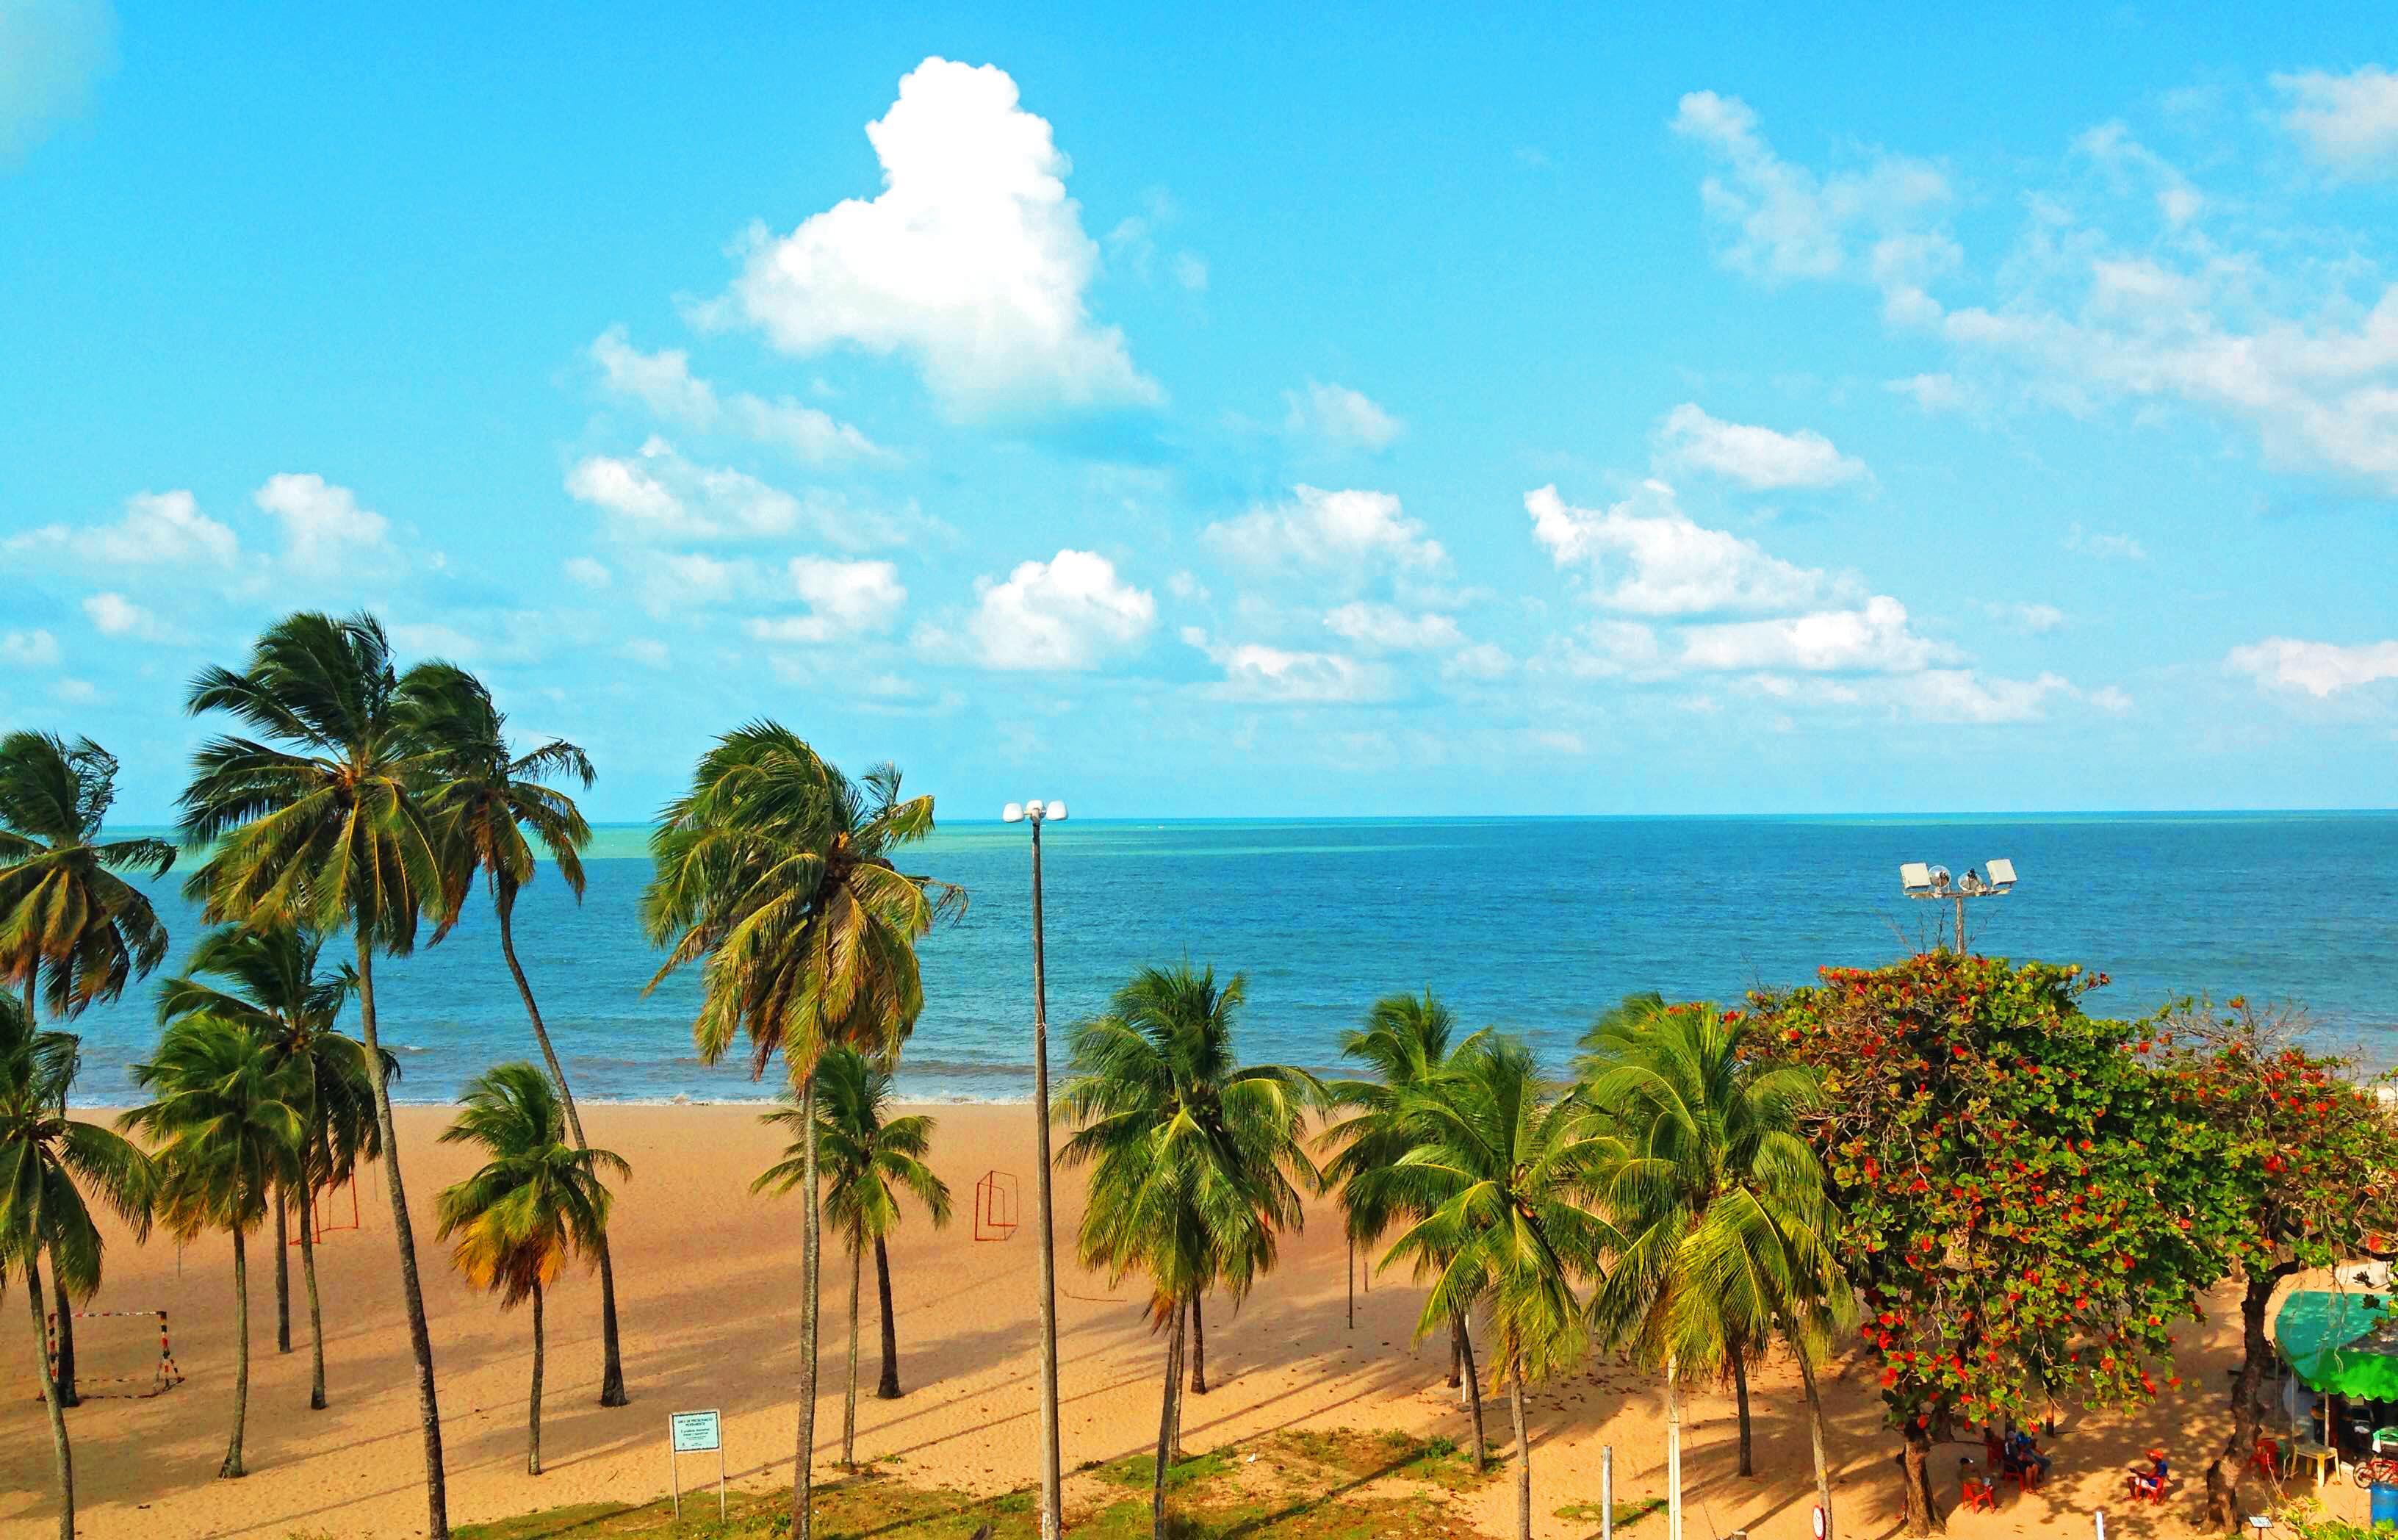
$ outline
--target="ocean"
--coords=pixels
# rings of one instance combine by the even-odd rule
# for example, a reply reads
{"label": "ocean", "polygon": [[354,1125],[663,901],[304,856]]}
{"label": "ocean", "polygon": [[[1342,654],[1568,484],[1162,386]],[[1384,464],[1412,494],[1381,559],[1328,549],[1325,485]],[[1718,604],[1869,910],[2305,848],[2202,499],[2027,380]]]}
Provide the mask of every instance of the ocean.
{"label": "ocean", "polygon": [[[1899,893],[1898,864],[1918,859],[1965,869],[2009,857],[2021,875],[2014,893],[1969,904],[1969,940],[1978,952],[2081,963],[2113,979],[2088,1007],[2129,1018],[2198,992],[2304,1004],[2324,1041],[2355,1048],[2377,1066],[2398,1060],[2398,813],[1291,820],[1070,820],[1044,833],[1052,1072],[1063,1069],[1065,1034],[1138,966],[1187,959],[1249,979],[1239,1049],[1247,1060],[1337,1068],[1337,1038],[1380,994],[1431,988],[1468,1027],[1501,1026],[1561,1065],[1594,1015],[1632,991],[1731,1002],[1756,987],[1807,982],[1822,966],[1871,966],[1918,949],[1953,912]],[[643,828],[600,829],[579,907],[546,867],[518,905],[518,947],[579,1097],[625,1101],[770,1099],[779,1080],[751,1081],[744,1061],[702,1065],[690,1044],[699,970],[690,967],[644,994],[659,959],[638,931],[637,900],[650,874]],[[1025,826],[961,822],[907,852],[906,867],[964,886],[970,908],[922,944],[926,1006],[902,1060],[901,1089],[912,1101],[1013,1101],[1030,1096],[1029,848]],[[491,1063],[536,1055],[484,902],[440,944],[376,966],[382,1033],[403,1061],[400,1100],[441,1102]],[[132,1101],[128,1071],[156,1037],[150,982],[84,1016],[86,1105]],[[180,959],[199,926],[174,873],[153,886]]]}

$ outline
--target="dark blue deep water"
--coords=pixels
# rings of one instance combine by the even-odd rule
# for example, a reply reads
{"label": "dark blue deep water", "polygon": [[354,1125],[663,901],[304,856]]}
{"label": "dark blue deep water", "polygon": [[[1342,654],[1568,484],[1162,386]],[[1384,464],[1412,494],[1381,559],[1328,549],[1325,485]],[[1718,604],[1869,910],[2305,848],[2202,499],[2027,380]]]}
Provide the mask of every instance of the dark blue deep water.
{"label": "dark blue deep water", "polygon": [[[1470,1025],[1501,1024],[1560,1061],[1594,1012],[1633,990],[1730,1000],[1757,986],[1804,982],[1823,965],[1871,965],[1915,949],[1949,911],[1900,897],[1897,864],[1918,858],[1963,869],[2010,856],[2022,876],[2015,893],[1973,905],[1968,926],[1976,951],[2081,963],[2113,977],[2089,1007],[2129,1017],[2197,991],[2303,1002],[2324,1037],[2389,1063],[2398,1046],[2398,814],[2212,814],[1910,817],[1067,822],[1044,835],[1052,1026],[1092,1013],[1136,965],[1188,958],[1249,976],[1244,1056],[1327,1067],[1338,1035],[1377,994],[1430,986]],[[736,1065],[701,1066],[689,1046],[696,970],[642,995],[657,962],[634,922],[648,871],[641,830],[601,831],[580,908],[546,871],[519,904],[519,947],[579,1094],[615,1100],[728,1100],[772,1095]],[[945,828],[906,864],[969,889],[970,912],[923,947],[927,1005],[903,1064],[903,1089],[916,1099],[1012,1100],[1029,1085],[1029,859],[1024,827],[986,824]],[[443,944],[377,967],[384,1040],[403,1051],[405,1100],[441,1101],[488,1064],[533,1052],[487,914],[476,912]],[[155,1037],[148,985],[86,1016],[86,1101],[128,1100],[125,1069]],[[177,873],[156,885],[180,955],[196,920],[175,894]]]}

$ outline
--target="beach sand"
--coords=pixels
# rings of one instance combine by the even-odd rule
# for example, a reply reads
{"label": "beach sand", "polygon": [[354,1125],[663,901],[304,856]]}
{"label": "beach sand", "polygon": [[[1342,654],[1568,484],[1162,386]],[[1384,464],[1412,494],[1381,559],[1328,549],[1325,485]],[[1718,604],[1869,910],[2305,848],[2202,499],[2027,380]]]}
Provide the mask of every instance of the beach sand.
{"label": "beach sand", "polygon": [[[471,1522],[562,1504],[650,1500],[667,1489],[667,1414],[721,1408],[730,1480],[743,1489],[788,1484],[792,1469],[800,1246],[797,1204],[748,1194],[750,1177],[778,1155],[778,1141],[746,1107],[592,1105],[584,1110],[590,1137],[631,1161],[612,1229],[631,1407],[600,1409],[598,1283],[578,1271],[551,1294],[543,1477],[523,1473],[530,1319],[464,1286],[431,1236],[433,1195],[470,1169],[468,1153],[435,1143],[446,1109],[402,1108],[399,1121],[439,1378],[453,1522]],[[245,1480],[214,1479],[227,1434],[233,1364],[230,1243],[215,1236],[185,1249],[113,1235],[98,1310],[168,1309],[184,1385],[152,1400],[93,1400],[71,1413],[84,1533],[90,1536],[411,1536],[424,1531],[421,1439],[382,1173],[363,1182],[360,1230],[331,1233],[320,1247],[330,1409],[310,1412],[305,1306],[293,1251],[294,1353],[274,1352],[270,1240],[252,1246],[252,1374]],[[871,1257],[865,1271],[857,1448],[905,1479],[987,1493],[1031,1482],[1038,1463],[1031,1133],[1025,1107],[936,1106],[935,1164],[955,1194],[957,1219],[938,1233],[912,1207],[891,1248],[904,1398],[873,1399],[878,1365]],[[1350,1427],[1467,1437],[1457,1392],[1445,1389],[1446,1340],[1409,1344],[1422,1293],[1394,1274],[1358,1294],[1355,1330],[1344,1326],[1343,1242],[1322,1203],[1245,1306],[1207,1313],[1208,1395],[1187,1402],[1184,1443],[1194,1452],[1281,1429]],[[2221,1402],[2238,1321],[2226,1298],[2185,1335],[2184,1388],[2134,1417],[2070,1416],[2050,1448],[2058,1470],[2043,1492],[1950,1521],[1951,1534],[2087,1533],[2091,1509],[2105,1506],[2113,1534],[2184,1533],[2197,1514],[2203,1461],[2230,1431]],[[1143,1452],[1154,1440],[1163,1349],[1143,1320],[1138,1286],[1086,1274],[1071,1260],[1082,1178],[1058,1180],[1060,1356],[1067,1468]],[[1601,1446],[1613,1445],[1619,1502],[1662,1493],[1664,1418],[1656,1379],[1602,1360],[1530,1394],[1537,1535],[1581,1538],[1597,1526],[1552,1517],[1558,1506],[1597,1501]],[[1758,1477],[1736,1477],[1730,1395],[1702,1391],[1685,1406],[1688,1537],[1807,1535],[1812,1493],[1806,1425],[1795,1373],[1777,1364],[1753,1385]],[[0,1333],[0,1537],[55,1533],[51,1446],[35,1390],[33,1336],[19,1285],[7,1293]],[[1825,1377],[1843,1534],[1894,1533],[1899,1485],[1870,1371],[1856,1362]],[[828,1250],[817,1458],[820,1477],[837,1475],[848,1289],[846,1259]],[[156,1345],[147,1322],[88,1321],[77,1338],[83,1375],[149,1375]],[[993,1169],[1016,1177],[1024,1226],[1004,1241],[975,1238],[974,1184]],[[2157,1441],[2172,1450],[2177,1481],[2168,1508],[2124,1507],[2122,1470]],[[1455,1500],[1459,1518],[1492,1536],[1513,1533],[1514,1481],[1502,1479]],[[1125,1494],[1070,1474],[1069,1517]],[[1980,1449],[1946,1445],[1933,1465],[1944,1503],[1954,1500],[1958,1458]],[[1487,1414],[1495,1449],[1507,1444],[1506,1404],[1493,1385]],[[713,1458],[685,1458],[686,1485],[713,1483]],[[2344,1476],[2331,1497],[2341,1510],[2363,1506]],[[1663,1540],[1662,1516],[1631,1533]]]}

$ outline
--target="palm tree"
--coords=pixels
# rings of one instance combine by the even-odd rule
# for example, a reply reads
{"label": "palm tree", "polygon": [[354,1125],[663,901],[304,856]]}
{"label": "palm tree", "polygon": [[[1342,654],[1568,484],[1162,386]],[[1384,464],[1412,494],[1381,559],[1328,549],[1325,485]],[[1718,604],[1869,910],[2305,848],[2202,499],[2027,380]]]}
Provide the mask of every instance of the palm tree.
{"label": "palm tree", "polygon": [[[815,1126],[815,1078],[825,1049],[842,1044],[888,1057],[905,1040],[923,1005],[914,945],[943,912],[963,908],[963,891],[896,869],[891,853],[932,832],[934,809],[930,796],[900,801],[900,772],[886,763],[868,772],[863,789],[843,777],[787,728],[761,721],[722,736],[696,765],[690,790],[667,807],[652,840],[655,873],[641,900],[643,925],[653,943],[672,947],[650,989],[680,966],[703,959],[703,1003],[693,1031],[701,1059],[713,1064],[745,1033],[755,1077],[780,1053],[798,1095],[802,1128]],[[803,1140],[802,1351],[791,1527],[792,1540],[810,1540],[821,1236],[815,1143]]]}
{"label": "palm tree", "polygon": [[[879,1398],[899,1397],[895,1316],[885,1238],[901,1218],[896,1184],[914,1193],[938,1228],[950,1219],[950,1191],[923,1160],[936,1122],[924,1114],[890,1118],[893,1074],[886,1063],[845,1047],[827,1050],[817,1072],[816,1141],[826,1214],[851,1253],[847,1383],[842,1430],[842,1465],[854,1468],[862,1258],[869,1241],[874,1249],[881,1304],[882,1362]],[[792,1128],[797,1135],[781,1161],[755,1179],[750,1190],[787,1193],[805,1180],[805,1135],[795,1099],[792,1104],[765,1114],[761,1120]]]}
{"label": "palm tree", "polygon": [[[1371,1176],[1394,1165],[1416,1143],[1405,1113],[1408,1092],[1425,1086],[1446,1070],[1453,1048],[1454,1019],[1449,1009],[1426,993],[1386,996],[1370,1008],[1364,1028],[1342,1033],[1341,1054],[1375,1071],[1375,1078],[1334,1081],[1326,1087],[1332,1103],[1354,1114],[1324,1130],[1317,1148],[1340,1151],[1324,1169],[1325,1182],[1338,1190],[1351,1249],[1370,1250],[1400,1218],[1418,1219],[1421,1214],[1402,1214],[1394,1205],[1395,1195]],[[1464,1385],[1471,1412],[1474,1455],[1478,1469],[1488,1461],[1480,1381],[1475,1365],[1468,1317],[1462,1312],[1452,1320],[1450,1385]]]}
{"label": "palm tree", "polygon": [[168,1023],[150,1061],[131,1066],[132,1079],[155,1099],[121,1115],[118,1128],[150,1139],[159,1172],[158,1212],[180,1239],[189,1239],[209,1229],[224,1228],[232,1237],[236,1315],[236,1358],[232,1431],[219,1479],[245,1477],[244,1439],[249,1371],[249,1293],[245,1236],[263,1223],[282,1184],[298,1179],[305,1157],[310,1082],[306,1068],[245,1022],[198,1013]]}
{"label": "palm tree", "polygon": [[181,834],[187,846],[215,848],[185,887],[209,922],[353,933],[360,1018],[415,1370],[428,1505],[427,1540],[448,1540],[446,1483],[432,1351],[378,1024],[372,962],[376,951],[397,956],[413,950],[421,912],[441,917],[446,893],[434,829],[418,798],[436,763],[419,724],[423,713],[396,668],[383,627],[371,616],[299,613],[276,623],[259,638],[243,670],[209,667],[194,681],[186,707],[193,713],[224,709],[265,740],[226,736],[210,738],[195,752],[193,779],[182,796]]}
{"label": "palm tree", "polygon": [[1084,1266],[1106,1267],[1116,1281],[1138,1270],[1151,1280],[1151,1319],[1167,1337],[1165,1387],[1152,1480],[1152,1528],[1157,1540],[1165,1540],[1165,1476],[1179,1449],[1181,1382],[1190,1304],[1215,1284],[1240,1300],[1275,1261],[1278,1235],[1304,1223],[1300,1183],[1321,1182],[1301,1143],[1306,1111],[1322,1100],[1323,1087],[1304,1071],[1275,1065],[1238,1066],[1232,1037],[1246,983],[1237,973],[1219,989],[1211,969],[1194,970],[1187,962],[1170,969],[1144,968],[1113,994],[1109,1013],[1075,1027],[1071,1039],[1072,1076],[1059,1093],[1058,1117],[1081,1125],[1058,1155],[1061,1165],[1092,1167],[1078,1247]]}
{"label": "palm tree", "polygon": [[[131,979],[146,976],[165,955],[168,938],[146,894],[118,872],[160,876],[171,868],[174,846],[157,839],[105,840],[102,825],[114,797],[118,761],[86,737],[71,742],[47,734],[19,730],[0,738],[0,979],[22,993],[27,1013],[34,1013],[37,991],[54,1020],[71,1020],[95,1002],[115,999]],[[65,1405],[78,1405],[68,1271],[52,1261],[58,1330],[58,1375]]]}
{"label": "palm tree", "polygon": [[1475,1303],[1487,1300],[1490,1328],[1508,1383],[1516,1447],[1518,1540],[1529,1540],[1532,1486],[1524,1400],[1526,1385],[1579,1361],[1587,1344],[1587,1327],[1574,1290],[1576,1279],[1596,1276],[1614,1236],[1578,1202],[1608,1154],[1579,1088],[1546,1096],[1531,1052],[1518,1042],[1486,1036],[1460,1047],[1442,1073],[1406,1092],[1402,1108],[1414,1145],[1371,1182],[1377,1200],[1421,1216],[1394,1242],[1382,1266],[1407,1260],[1433,1281],[1414,1332],[1417,1340],[1449,1325]]}
{"label": "palm tree", "polygon": [[[327,1407],[321,1305],[315,1255],[317,1195],[353,1182],[358,1163],[378,1157],[381,1146],[364,1047],[333,1026],[356,981],[352,969],[319,967],[320,936],[290,926],[256,930],[226,925],[207,933],[194,949],[182,975],[167,980],[159,991],[158,1014],[162,1024],[183,1017],[207,1016],[242,1023],[266,1042],[273,1053],[302,1067],[305,1139],[300,1167],[274,1202],[277,1351],[290,1351],[287,1216],[295,1209],[312,1345],[311,1410]],[[382,1072],[389,1079],[400,1074],[397,1059],[385,1051]]]}
{"label": "palm tree", "polygon": [[1808,1396],[1820,1504],[1830,1518],[1829,1486],[1813,1372],[1825,1329],[1842,1295],[1820,1165],[1797,1128],[1797,1116],[1821,1094],[1812,1073],[1763,1057],[1750,1020],[1704,1005],[1668,1006],[1652,995],[1633,997],[1600,1020],[1586,1036],[1580,1068],[1590,1101],[1608,1117],[1616,1151],[1597,1191],[1598,1207],[1623,1237],[1612,1264],[1590,1303],[1592,1322],[1605,1339],[1665,1370],[1673,1525],[1678,1528],[1678,1384],[1691,1373],[1741,1375],[1743,1474],[1748,1473],[1745,1364],[1777,1334],[1798,1354]]}
{"label": "palm tree", "polygon": [[51,1429],[61,1499],[60,1540],[74,1540],[75,1499],[72,1452],[60,1386],[49,1364],[40,1260],[46,1250],[71,1287],[87,1297],[100,1287],[103,1245],[86,1196],[87,1189],[117,1211],[140,1239],[147,1236],[154,1170],[141,1149],[109,1130],[65,1116],[66,1094],[76,1070],[77,1040],[67,1033],[35,1031],[31,1015],[15,997],[0,993],[0,1295],[12,1273],[22,1278],[42,1369],[41,1389]]}
{"label": "palm tree", "polygon": [[[499,943],[577,1147],[589,1147],[574,1099],[513,941],[513,913],[521,890],[536,877],[534,841],[549,855],[565,886],[580,903],[586,887],[580,854],[593,837],[588,824],[570,796],[544,782],[571,777],[588,789],[596,776],[586,753],[574,743],[557,738],[519,755],[511,750],[505,720],[480,682],[462,669],[428,664],[420,696],[433,704],[427,727],[445,750],[440,783],[424,803],[442,828],[455,913],[477,872],[484,875],[493,902]],[[600,1405],[612,1407],[628,1404],[623,1371],[613,1262],[603,1232],[597,1254],[600,1293],[603,1358]]]}
{"label": "palm tree", "polygon": [[612,1197],[601,1173],[630,1176],[630,1167],[613,1153],[570,1142],[561,1098],[541,1070],[528,1062],[499,1064],[466,1086],[458,1118],[440,1135],[441,1142],[477,1143],[490,1158],[480,1170],[438,1195],[438,1239],[455,1240],[451,1263],[472,1284],[499,1293],[504,1310],[530,1299],[533,1343],[529,1412],[528,1473],[541,1475],[541,1422],[545,1345],[544,1302],[571,1254],[595,1260],[605,1235]]}

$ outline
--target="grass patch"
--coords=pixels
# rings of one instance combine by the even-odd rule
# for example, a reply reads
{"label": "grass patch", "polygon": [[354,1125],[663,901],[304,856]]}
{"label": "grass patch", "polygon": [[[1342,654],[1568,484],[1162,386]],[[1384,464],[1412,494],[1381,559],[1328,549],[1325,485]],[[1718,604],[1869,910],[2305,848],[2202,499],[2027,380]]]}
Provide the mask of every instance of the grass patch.
{"label": "grass patch", "polygon": [[1374,1433],[1339,1427],[1331,1430],[1285,1430],[1267,1439],[1266,1452],[1319,1466],[1327,1474],[1358,1482],[1386,1478],[1407,1478],[1451,1492],[1470,1491],[1490,1480],[1501,1468],[1497,1460],[1476,1472],[1470,1453],[1444,1436],[1423,1440],[1397,1431]]}
{"label": "grass patch", "polygon": [[[1168,1465],[1165,1485],[1171,1492],[1232,1472],[1234,1452],[1228,1447],[1191,1456]],[[1092,1467],[1100,1478],[1113,1484],[1146,1491],[1152,1489],[1155,1461],[1153,1454],[1140,1454]]]}
{"label": "grass patch", "polygon": [[[1613,1527],[1620,1530],[1666,1507],[1666,1499],[1653,1497],[1632,1502],[1618,1502],[1615,1506]],[[1606,1512],[1600,1504],[1584,1501],[1555,1509],[1555,1517],[1570,1521],[1601,1525]]]}

